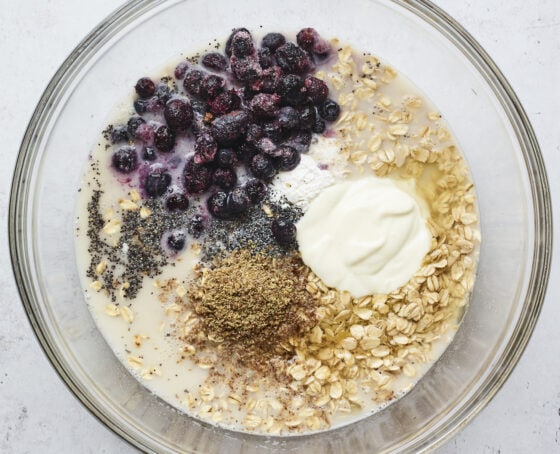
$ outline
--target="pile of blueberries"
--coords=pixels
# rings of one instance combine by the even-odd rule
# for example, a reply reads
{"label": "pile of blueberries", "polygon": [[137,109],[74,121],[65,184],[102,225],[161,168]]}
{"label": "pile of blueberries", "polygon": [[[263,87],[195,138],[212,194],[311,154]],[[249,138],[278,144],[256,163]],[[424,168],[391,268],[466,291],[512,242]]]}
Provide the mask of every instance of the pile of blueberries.
{"label": "pile of blueberries", "polygon": [[[335,121],[341,112],[338,104],[328,97],[329,89],[323,81],[311,75],[318,64],[326,60],[331,52],[330,45],[312,28],[302,29],[297,35],[297,43],[289,42],[281,33],[268,33],[263,38],[259,49],[245,27],[233,30],[225,45],[225,54],[213,52],[202,55],[199,65],[184,60],[174,71],[175,79],[184,92],[173,89],[166,83],[157,84],[148,77],[140,78],[135,87],[138,96],[134,103],[136,114],[130,118],[127,124],[114,127],[109,136],[113,143],[135,140],[144,144],[140,159],[135,146],[123,145],[113,154],[112,163],[117,172],[126,174],[138,169],[139,160],[155,161],[160,153],[173,153],[177,136],[190,133],[194,138],[194,153],[187,160],[182,171],[183,187],[179,192],[171,188],[172,177],[163,166],[154,166],[140,178],[145,195],[150,198],[163,198],[167,209],[184,211],[189,207],[189,196],[208,193],[207,210],[215,219],[226,220],[236,219],[265,197],[268,184],[279,171],[290,171],[300,163],[301,154],[308,151],[313,133],[324,133],[327,122]],[[278,219],[273,226],[273,233],[279,242],[291,241],[296,228]],[[162,113],[166,123],[145,120],[142,116],[147,113]],[[241,167],[252,176],[242,185],[238,184],[238,174]]]}

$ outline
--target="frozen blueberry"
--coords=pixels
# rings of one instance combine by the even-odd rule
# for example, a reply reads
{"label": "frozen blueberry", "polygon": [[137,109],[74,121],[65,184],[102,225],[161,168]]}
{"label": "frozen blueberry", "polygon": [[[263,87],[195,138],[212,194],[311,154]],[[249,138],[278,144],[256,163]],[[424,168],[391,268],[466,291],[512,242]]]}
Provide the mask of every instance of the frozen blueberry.
{"label": "frozen blueberry", "polygon": [[275,58],[271,50],[267,48],[262,48],[258,50],[258,61],[261,67],[261,68],[266,69],[274,66],[276,62]]}
{"label": "frozen blueberry", "polygon": [[154,128],[149,123],[140,124],[136,130],[136,138],[149,145],[153,144],[155,136]]}
{"label": "frozen blueberry", "polygon": [[220,146],[228,146],[235,145],[245,134],[250,117],[248,113],[242,110],[236,110],[216,118],[212,123],[211,128],[211,133]]}
{"label": "frozen blueberry", "polygon": [[206,99],[213,99],[220,93],[224,90],[225,86],[225,81],[222,77],[212,74],[203,79],[200,88],[200,96]]}
{"label": "frozen blueberry", "polygon": [[252,159],[250,165],[250,169],[253,175],[258,178],[265,180],[269,180],[273,178],[276,174],[276,170],[273,163],[273,159],[263,154],[256,154]]}
{"label": "frozen blueberry", "polygon": [[267,192],[267,188],[266,184],[262,181],[258,179],[250,179],[245,185],[245,190],[249,197],[249,198],[253,204],[257,204],[265,198]]}
{"label": "frozen blueberry", "polygon": [[250,105],[253,115],[257,118],[273,118],[277,112],[280,106],[281,98],[278,94],[272,94],[260,93],[255,95],[251,101]]}
{"label": "frozen blueberry", "polygon": [[127,129],[128,133],[132,138],[136,138],[136,132],[138,128],[140,125],[145,123],[145,121],[142,117],[136,116],[131,116],[127,123]]}
{"label": "frozen blueberry", "polygon": [[299,108],[298,111],[300,121],[299,125],[301,129],[311,129],[315,123],[316,115],[316,108],[312,105],[306,105]]}
{"label": "frozen blueberry", "polygon": [[146,161],[153,161],[157,159],[157,155],[155,151],[152,147],[147,147],[143,149],[142,159],[144,159]]}
{"label": "frozen blueberry", "polygon": [[204,217],[199,214],[194,214],[188,219],[187,224],[187,232],[195,238],[201,237],[200,236],[203,232],[205,227],[204,222]]}
{"label": "frozen blueberry", "polygon": [[279,170],[286,171],[292,170],[298,166],[301,160],[301,156],[299,152],[293,147],[287,146],[279,146],[275,153],[275,161],[277,166]]}
{"label": "frozen blueberry", "polygon": [[162,125],[156,129],[154,137],[154,143],[157,149],[162,152],[169,152],[172,150],[175,143],[175,137],[173,132],[168,126]]}
{"label": "frozen blueberry", "polygon": [[237,176],[235,172],[230,168],[218,168],[214,170],[212,180],[213,184],[217,185],[223,189],[230,189],[234,187],[237,181]]}
{"label": "frozen blueberry", "polygon": [[335,101],[331,99],[327,99],[326,101],[321,104],[318,108],[319,115],[325,120],[330,122],[335,121],[338,117],[340,113],[340,107]]}
{"label": "frozen blueberry", "polygon": [[126,174],[131,172],[137,168],[138,162],[138,158],[137,153],[134,147],[130,146],[126,146],[119,149],[113,154],[112,159],[112,163],[114,168],[120,173]]}
{"label": "frozen blueberry", "polygon": [[263,123],[262,127],[264,136],[269,138],[275,142],[280,142],[285,139],[286,132],[281,126],[279,120],[274,120],[264,123]]}
{"label": "frozen blueberry", "polygon": [[239,30],[233,34],[231,42],[231,48],[232,54],[236,57],[241,58],[249,56],[253,54],[255,50],[254,45],[251,34],[245,30]]}
{"label": "frozen blueberry", "polygon": [[165,107],[164,114],[168,126],[173,130],[187,130],[191,125],[194,117],[193,110],[189,102],[185,99],[173,99],[168,101]]}
{"label": "frozen blueberry", "polygon": [[251,205],[250,199],[244,187],[237,187],[228,194],[227,205],[230,213],[234,215],[243,213],[249,209]]}
{"label": "frozen blueberry", "polygon": [[224,71],[227,67],[227,61],[226,57],[222,54],[217,52],[211,52],[213,53],[208,53],[203,56],[201,62],[204,67],[220,72]]}
{"label": "frozen blueberry", "polygon": [[287,219],[283,218],[278,218],[273,221],[271,225],[271,230],[274,237],[279,244],[283,246],[290,246],[295,244],[297,231],[294,223]]}
{"label": "frozen blueberry", "polygon": [[277,89],[282,76],[282,70],[277,66],[272,66],[262,71],[261,75],[252,83],[250,88],[253,92],[258,93],[267,93],[271,94],[276,92]]}
{"label": "frozen blueberry", "polygon": [[223,191],[217,191],[208,198],[207,203],[207,207],[210,214],[214,217],[218,219],[226,220],[231,218],[231,214],[228,205],[228,194]]}
{"label": "frozen blueberry", "polygon": [[194,96],[199,96],[201,91],[201,86],[206,74],[199,70],[191,70],[186,73],[185,78],[183,82],[183,86],[186,92]]}
{"label": "frozen blueberry", "polygon": [[152,198],[159,197],[165,194],[167,190],[171,183],[171,175],[166,172],[152,172],[147,175],[145,180],[144,187],[147,195]]}
{"label": "frozen blueberry", "polygon": [[292,106],[297,106],[303,103],[306,98],[306,91],[302,79],[298,75],[290,74],[281,78],[278,84],[277,91],[282,97],[284,104]]}
{"label": "frozen blueberry", "polygon": [[183,173],[184,177],[184,186],[188,194],[197,194],[205,192],[212,184],[212,169],[206,165],[195,164],[193,156],[186,162]]}
{"label": "frozen blueberry", "polygon": [[156,88],[155,84],[151,79],[147,77],[143,77],[138,80],[135,86],[135,89],[139,97],[144,98],[148,98],[154,95]]}
{"label": "frozen blueberry", "polygon": [[287,131],[291,131],[299,126],[299,115],[296,109],[290,106],[286,106],[281,108],[278,113],[277,119],[280,126],[283,130]]}
{"label": "frozen blueberry", "polygon": [[245,139],[246,142],[252,145],[254,145],[258,139],[260,139],[263,135],[263,129],[260,125],[253,123],[248,125],[246,132]]}
{"label": "frozen blueberry", "polygon": [[296,40],[298,45],[304,50],[311,51],[315,42],[316,38],[318,34],[315,29],[311,28],[304,28],[297,33]]}
{"label": "frozen blueberry", "polygon": [[276,59],[279,65],[285,72],[289,73],[302,74],[309,71],[314,67],[308,55],[304,50],[293,43],[289,42],[281,46],[276,51]]}
{"label": "frozen blueberry", "polygon": [[329,93],[329,89],[325,82],[313,76],[307,76],[304,81],[304,85],[306,89],[306,93],[308,98],[312,103],[316,105],[326,101]]}
{"label": "frozen blueberry", "polygon": [[261,45],[262,47],[270,49],[274,53],[278,48],[286,43],[286,38],[280,33],[271,32],[265,35],[262,40]]}
{"label": "frozen blueberry", "polygon": [[214,160],[217,166],[221,168],[233,168],[237,163],[237,157],[235,152],[231,149],[222,148],[217,151],[216,155]]}
{"label": "frozen blueberry", "polygon": [[256,142],[255,147],[259,153],[262,153],[270,157],[276,157],[276,153],[277,147],[275,143],[271,139],[267,137],[263,137]]}
{"label": "frozen blueberry", "polygon": [[142,114],[146,113],[148,111],[149,103],[149,99],[145,99],[139,98],[135,100],[134,99],[133,105],[135,112],[141,115]]}
{"label": "frozen blueberry", "polygon": [[231,67],[233,74],[238,81],[245,82],[251,82],[256,80],[260,76],[262,72],[262,68],[256,59],[250,58],[240,58],[232,57],[231,62]]}
{"label": "frozen blueberry", "polygon": [[189,67],[189,63],[186,61],[181,61],[176,67],[174,71],[174,74],[175,78],[179,80],[184,78],[187,71]]}
{"label": "frozen blueberry", "polygon": [[218,145],[216,141],[213,136],[207,133],[203,133],[196,138],[194,146],[195,153],[194,156],[194,162],[197,164],[203,164],[212,162],[214,160],[216,153],[218,149]]}
{"label": "frozen blueberry", "polygon": [[130,138],[128,132],[127,127],[123,125],[118,125],[113,128],[110,133],[110,140],[112,144],[118,143],[121,142],[128,142],[129,138]]}
{"label": "frozen blueberry", "polygon": [[186,236],[184,232],[180,231],[171,232],[167,238],[167,244],[172,250],[176,251],[180,251],[185,248],[186,240]]}
{"label": "frozen blueberry", "polygon": [[165,205],[168,210],[173,211],[186,211],[189,206],[189,200],[184,194],[180,193],[176,193],[169,196],[166,200]]}
{"label": "frozen blueberry", "polygon": [[318,117],[316,117],[312,128],[312,132],[319,134],[321,134],[325,131],[326,127],[325,121]]}
{"label": "frozen blueberry", "polygon": [[232,43],[233,39],[237,32],[243,31],[244,32],[249,33],[249,31],[245,28],[237,28],[232,30],[232,33],[228,38],[225,45],[225,52],[228,57],[231,57],[232,53]]}
{"label": "frozen blueberry", "polygon": [[230,112],[239,108],[241,104],[241,100],[237,94],[232,90],[228,90],[220,93],[213,99],[209,101],[210,112],[216,116],[220,116]]}
{"label": "frozen blueberry", "polygon": [[173,93],[169,86],[165,83],[160,83],[156,88],[155,94],[156,98],[160,100],[163,104],[167,103],[171,98],[173,94]]}

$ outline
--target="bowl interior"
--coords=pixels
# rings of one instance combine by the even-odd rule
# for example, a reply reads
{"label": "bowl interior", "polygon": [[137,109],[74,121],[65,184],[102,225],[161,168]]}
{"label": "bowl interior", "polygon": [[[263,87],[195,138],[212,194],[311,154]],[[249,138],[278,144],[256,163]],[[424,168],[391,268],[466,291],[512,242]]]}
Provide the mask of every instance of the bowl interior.
{"label": "bowl interior", "polygon": [[[116,431],[140,447],[157,451],[220,452],[226,447],[231,452],[301,451],[356,452],[415,450],[435,444],[486,403],[521,350],[540,306],[539,298],[529,299],[529,290],[546,286],[546,271],[535,280],[538,268],[546,265],[536,257],[548,238],[535,228],[546,216],[534,198],[547,197],[547,185],[529,158],[539,151],[528,143],[526,126],[514,113],[506,93],[481,59],[475,58],[464,39],[452,32],[444,20],[422,4],[387,0],[313,1],[285,0],[273,3],[188,0],[161,2],[137,2],[123,8],[116,21],[109,21],[84,43],[44,98],[33,120],[21,153],[14,186],[12,240],[18,244],[12,250],[22,294],[41,340],[55,366],[86,405]],[[184,54],[199,50],[214,39],[223,40],[232,27],[294,32],[308,25],[317,28],[325,37],[337,37],[379,57],[405,75],[433,101],[451,127],[470,166],[478,194],[482,235],[478,275],[470,305],[456,338],[440,360],[405,398],[363,421],[328,433],[279,439],[245,435],[216,429],[183,415],[148,392],[121,365],[98,332],[84,302],[74,258],[74,215],[76,192],[86,159],[116,102],[131,90],[137,78]],[[540,177],[540,190],[534,179]]]}

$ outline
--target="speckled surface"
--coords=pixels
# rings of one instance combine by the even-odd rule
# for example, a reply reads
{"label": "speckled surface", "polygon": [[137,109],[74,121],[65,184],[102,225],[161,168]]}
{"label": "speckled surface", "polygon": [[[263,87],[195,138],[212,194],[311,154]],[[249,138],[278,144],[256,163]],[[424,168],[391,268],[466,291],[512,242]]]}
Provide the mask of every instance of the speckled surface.
{"label": "speckled surface", "polygon": [[[67,389],[48,362],[32,332],[23,310],[10,269],[7,233],[7,210],[12,172],[20,142],[27,123],[47,83],[67,55],[89,30],[121,4],[121,0],[99,0],[95,2],[20,0],[3,4],[0,19],[0,122],[3,140],[0,150],[0,300],[2,311],[0,318],[0,452],[13,453],[39,452],[46,453],[124,453],[136,451],[92,417]],[[560,0],[436,0],[436,4],[442,7],[471,32],[501,68],[522,101],[536,131],[548,169],[554,206],[560,199],[560,56]],[[559,271],[559,249],[557,241],[551,274],[552,278],[542,314],[525,354],[501,391],[470,425],[436,452],[440,454],[457,453],[560,453],[560,338],[558,331],[560,316],[560,283],[556,277]],[[554,213],[555,227],[559,225],[559,209]]]}

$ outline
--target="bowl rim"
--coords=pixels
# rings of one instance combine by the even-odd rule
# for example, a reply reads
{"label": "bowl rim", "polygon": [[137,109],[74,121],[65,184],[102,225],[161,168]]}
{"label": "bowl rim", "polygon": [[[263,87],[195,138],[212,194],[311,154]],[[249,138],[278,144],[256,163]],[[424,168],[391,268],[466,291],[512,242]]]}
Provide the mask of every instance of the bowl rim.
{"label": "bowl rim", "polygon": [[[412,13],[435,29],[464,54],[489,84],[504,110],[520,144],[533,202],[534,233],[533,254],[528,286],[518,320],[506,345],[494,365],[493,370],[470,400],[447,423],[432,434],[430,446],[418,445],[413,448],[422,450],[433,449],[442,445],[470,422],[488,403],[501,388],[519,361],[533,332],[543,304],[549,279],[552,253],[552,212],[550,190],[544,162],[537,139],[526,113],[508,81],[492,59],[475,39],[451,16],[428,0],[388,0]],[[27,221],[29,187],[37,149],[40,145],[41,131],[50,119],[52,110],[83,65],[89,61],[105,43],[145,13],[171,1],[167,0],[131,0],[111,13],[92,30],[73,50],[53,76],[33,112],[20,146],[13,174],[8,213],[8,234],[11,263],[18,291],[33,331],[47,357],[65,384],[89,412],[121,438],[141,450],[152,449],[126,431],[109,416],[102,412],[88,393],[65,368],[50,333],[43,329],[42,323],[33,309],[39,297],[32,284],[32,265],[27,254],[29,244],[25,236]]]}

